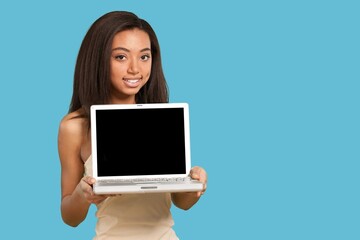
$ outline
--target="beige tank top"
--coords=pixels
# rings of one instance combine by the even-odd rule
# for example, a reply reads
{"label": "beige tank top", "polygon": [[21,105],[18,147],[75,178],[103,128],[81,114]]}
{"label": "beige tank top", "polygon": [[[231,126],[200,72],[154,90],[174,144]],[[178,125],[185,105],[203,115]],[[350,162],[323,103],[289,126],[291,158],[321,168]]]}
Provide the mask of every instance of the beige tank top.
{"label": "beige tank top", "polygon": [[[154,239],[165,240],[177,240],[179,239],[172,228],[174,222],[170,211],[171,205],[171,198],[170,193],[157,193],[153,194],[130,194],[112,197],[109,197],[101,203],[97,205],[96,218],[97,216],[96,230],[96,235],[93,240],[116,240],[120,239],[125,240]],[[84,165],[86,175],[92,176],[92,159],[91,155]]]}

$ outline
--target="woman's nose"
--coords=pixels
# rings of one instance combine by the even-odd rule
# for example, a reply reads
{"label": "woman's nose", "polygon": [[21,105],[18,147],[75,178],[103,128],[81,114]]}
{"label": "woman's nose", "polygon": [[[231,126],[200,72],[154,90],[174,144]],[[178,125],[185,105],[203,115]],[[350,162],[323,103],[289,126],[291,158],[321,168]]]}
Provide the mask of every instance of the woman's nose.
{"label": "woman's nose", "polygon": [[130,65],[128,69],[129,73],[135,74],[139,73],[139,68],[138,63],[134,58],[130,63]]}

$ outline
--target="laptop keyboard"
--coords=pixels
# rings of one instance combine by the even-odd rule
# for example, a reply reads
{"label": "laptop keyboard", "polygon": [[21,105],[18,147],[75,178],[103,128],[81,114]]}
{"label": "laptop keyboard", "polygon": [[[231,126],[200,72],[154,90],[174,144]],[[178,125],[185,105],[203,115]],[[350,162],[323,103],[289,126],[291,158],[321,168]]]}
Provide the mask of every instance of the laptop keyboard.
{"label": "laptop keyboard", "polygon": [[121,184],[119,185],[126,184],[133,184],[152,183],[161,183],[159,184],[166,183],[180,183],[192,181],[190,177],[179,177],[177,178],[148,178],[128,179],[101,179],[97,180],[97,183],[100,184],[107,184],[105,185],[112,184]]}

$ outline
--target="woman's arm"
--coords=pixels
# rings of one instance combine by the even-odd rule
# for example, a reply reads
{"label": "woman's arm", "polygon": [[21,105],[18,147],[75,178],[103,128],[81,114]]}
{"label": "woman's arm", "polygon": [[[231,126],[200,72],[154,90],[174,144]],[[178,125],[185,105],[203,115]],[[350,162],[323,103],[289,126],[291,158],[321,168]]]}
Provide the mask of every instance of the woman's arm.
{"label": "woman's arm", "polygon": [[74,227],[81,223],[86,217],[90,204],[86,200],[81,192],[80,182],[83,176],[84,170],[84,166],[80,156],[80,154],[83,132],[81,119],[77,118],[72,118],[69,115],[63,119],[60,124],[58,136],[58,148],[61,165],[61,191],[62,193],[61,210],[63,221],[67,224]]}
{"label": "woman's arm", "polygon": [[176,206],[181,209],[186,210],[190,209],[200,198],[204,193],[206,191],[207,185],[207,174],[205,170],[202,168],[197,166],[192,168],[190,174],[191,178],[196,179],[200,181],[204,184],[204,188],[203,191],[199,192],[172,193],[171,195],[172,201],[175,205]]}
{"label": "woman's arm", "polygon": [[58,140],[58,148],[61,165],[61,190],[62,194],[61,211],[63,221],[67,224],[74,227],[80,224],[86,217],[91,203],[98,203],[104,200],[105,196],[100,196],[94,195],[91,185],[96,181],[91,177],[84,177],[84,163],[81,158],[81,146],[83,142],[83,139],[86,133],[86,128],[84,128],[84,119],[78,118],[72,118],[72,114],[70,114],[61,121],[59,129]]}

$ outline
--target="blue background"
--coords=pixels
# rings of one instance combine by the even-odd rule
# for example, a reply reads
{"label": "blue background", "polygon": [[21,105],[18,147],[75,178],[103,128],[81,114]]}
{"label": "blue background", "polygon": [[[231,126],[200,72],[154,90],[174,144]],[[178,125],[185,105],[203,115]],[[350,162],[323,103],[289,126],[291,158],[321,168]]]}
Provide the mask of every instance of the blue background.
{"label": "blue background", "polygon": [[194,164],[203,166],[209,174],[208,190],[199,203],[187,212],[172,208],[176,231],[181,239],[285,239],[360,239],[359,149],[360,139],[359,89],[360,39],[360,5],[358,1],[307,1],[266,1],[262,0],[248,1],[159,1],[97,1],[93,0],[61,1],[33,1],[1,1],[0,6],[0,83],[0,99],[1,109],[0,126],[1,234],[9,239],[90,239],[94,235],[95,207],[91,208],[87,219],[77,228],[71,228],[62,222],[60,214],[60,164],[57,151],[57,133],[60,120],[67,112],[72,92],[73,71],[79,47],[84,36],[93,21],[108,11],[119,10],[133,11],[152,25],[157,33],[161,46],[164,70],[168,81],[172,102],[190,102],[192,159]]}

